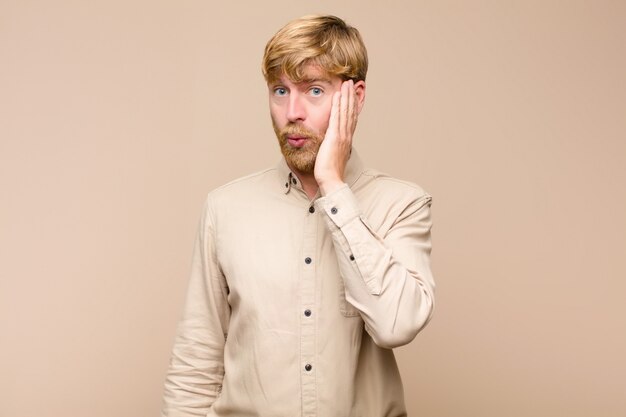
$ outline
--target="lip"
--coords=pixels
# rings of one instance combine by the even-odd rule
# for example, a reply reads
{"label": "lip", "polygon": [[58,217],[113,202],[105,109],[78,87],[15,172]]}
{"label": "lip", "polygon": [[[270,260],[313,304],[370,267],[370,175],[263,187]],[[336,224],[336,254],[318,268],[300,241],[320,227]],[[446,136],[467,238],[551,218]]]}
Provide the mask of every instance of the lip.
{"label": "lip", "polygon": [[288,135],[287,138],[288,143],[292,146],[295,147],[300,148],[298,147],[303,147],[308,139],[307,137],[294,135]]}

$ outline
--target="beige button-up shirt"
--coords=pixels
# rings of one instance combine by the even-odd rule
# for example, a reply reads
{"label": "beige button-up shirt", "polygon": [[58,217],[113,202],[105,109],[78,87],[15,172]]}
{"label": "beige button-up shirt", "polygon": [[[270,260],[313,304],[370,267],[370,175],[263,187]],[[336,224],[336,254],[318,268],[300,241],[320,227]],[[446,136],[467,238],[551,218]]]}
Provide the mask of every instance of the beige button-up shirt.
{"label": "beige button-up shirt", "polygon": [[374,417],[406,416],[402,385],[391,348],[410,342],[429,319],[432,313],[434,284],[430,266],[431,237],[430,196],[416,185],[364,168],[354,151],[346,168],[346,186],[328,195],[310,201],[283,159],[277,167],[236,180],[209,193],[199,228],[184,313],[179,326],[165,387],[163,416]]}

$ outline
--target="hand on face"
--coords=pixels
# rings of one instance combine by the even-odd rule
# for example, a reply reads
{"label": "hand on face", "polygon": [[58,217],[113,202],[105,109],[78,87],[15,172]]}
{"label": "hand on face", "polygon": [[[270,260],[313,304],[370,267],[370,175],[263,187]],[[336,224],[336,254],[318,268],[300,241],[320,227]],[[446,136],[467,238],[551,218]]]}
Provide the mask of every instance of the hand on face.
{"label": "hand on face", "polygon": [[315,163],[314,175],[322,195],[326,195],[343,185],[345,169],[351,150],[353,134],[356,128],[359,106],[354,81],[350,80],[342,82],[341,89],[333,94],[329,122],[324,139],[319,149]]}

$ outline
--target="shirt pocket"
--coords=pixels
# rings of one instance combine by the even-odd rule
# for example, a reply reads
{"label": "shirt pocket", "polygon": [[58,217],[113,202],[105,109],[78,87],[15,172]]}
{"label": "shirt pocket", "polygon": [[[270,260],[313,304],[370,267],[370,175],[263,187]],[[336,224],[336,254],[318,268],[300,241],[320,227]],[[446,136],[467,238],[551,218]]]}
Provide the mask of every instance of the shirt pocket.
{"label": "shirt pocket", "polygon": [[346,300],[345,293],[345,288],[343,278],[339,277],[338,281],[339,293],[339,309],[341,313],[344,317],[359,317],[360,315],[359,310],[357,309],[351,304]]}

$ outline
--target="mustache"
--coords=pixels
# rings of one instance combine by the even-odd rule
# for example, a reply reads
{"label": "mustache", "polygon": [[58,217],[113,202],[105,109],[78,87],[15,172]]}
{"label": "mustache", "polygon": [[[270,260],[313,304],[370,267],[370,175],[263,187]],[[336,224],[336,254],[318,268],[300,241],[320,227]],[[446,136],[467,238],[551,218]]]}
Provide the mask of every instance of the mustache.
{"label": "mustache", "polygon": [[299,124],[290,123],[281,129],[279,133],[282,138],[286,138],[288,135],[305,137],[310,138],[317,138],[318,136],[316,133]]}

